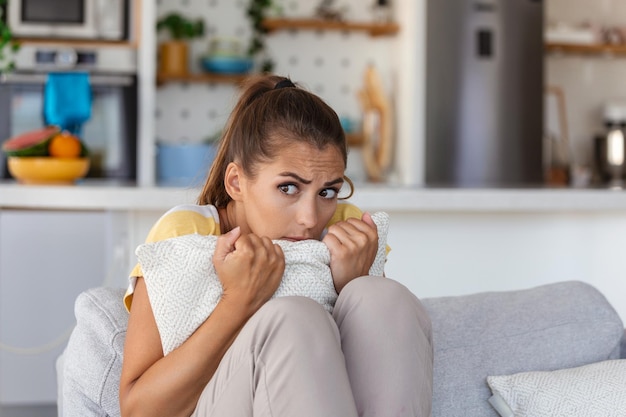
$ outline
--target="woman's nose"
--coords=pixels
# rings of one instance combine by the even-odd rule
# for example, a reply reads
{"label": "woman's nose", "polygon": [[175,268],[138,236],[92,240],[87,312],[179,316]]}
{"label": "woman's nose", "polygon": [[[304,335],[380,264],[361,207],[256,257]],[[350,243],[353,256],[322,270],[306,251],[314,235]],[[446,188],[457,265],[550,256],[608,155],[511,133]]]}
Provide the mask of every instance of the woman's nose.
{"label": "woman's nose", "polygon": [[301,201],[298,211],[297,220],[299,224],[307,228],[307,229],[312,228],[317,225],[318,217],[317,211],[317,207],[314,201]]}

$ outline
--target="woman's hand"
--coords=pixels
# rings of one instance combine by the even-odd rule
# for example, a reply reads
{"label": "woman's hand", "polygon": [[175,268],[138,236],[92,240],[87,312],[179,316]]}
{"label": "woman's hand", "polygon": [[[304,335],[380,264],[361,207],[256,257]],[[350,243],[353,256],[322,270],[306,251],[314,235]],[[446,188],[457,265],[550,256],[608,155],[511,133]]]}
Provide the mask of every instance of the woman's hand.
{"label": "woman's hand", "polygon": [[279,285],[285,269],[285,260],[281,247],[275,244],[267,237],[259,237],[253,234],[242,235],[238,227],[223,235],[218,237],[213,258],[213,263],[223,287],[222,300],[234,301],[250,308],[250,314],[254,313],[268,300],[272,297]]}
{"label": "woman's hand", "polygon": [[322,240],[329,248],[331,256],[330,267],[336,291],[339,293],[344,286],[353,279],[368,274],[377,254],[378,246],[378,235],[376,226],[369,213],[364,213],[362,219],[350,218],[345,221],[338,222],[330,226],[327,234]]}

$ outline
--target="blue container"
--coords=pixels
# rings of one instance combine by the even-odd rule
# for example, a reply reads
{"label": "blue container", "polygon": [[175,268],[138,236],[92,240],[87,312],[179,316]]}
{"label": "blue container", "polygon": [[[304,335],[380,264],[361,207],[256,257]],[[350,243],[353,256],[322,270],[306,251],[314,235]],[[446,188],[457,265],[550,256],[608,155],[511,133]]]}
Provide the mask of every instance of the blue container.
{"label": "blue container", "polygon": [[252,69],[253,65],[252,59],[244,57],[228,56],[207,56],[201,58],[201,63],[204,70],[212,73],[225,74],[246,74]]}
{"label": "blue container", "polygon": [[198,187],[202,186],[207,176],[210,167],[215,156],[216,146],[211,144],[179,144],[173,145],[165,144],[157,145],[157,181],[159,185],[181,187]]}

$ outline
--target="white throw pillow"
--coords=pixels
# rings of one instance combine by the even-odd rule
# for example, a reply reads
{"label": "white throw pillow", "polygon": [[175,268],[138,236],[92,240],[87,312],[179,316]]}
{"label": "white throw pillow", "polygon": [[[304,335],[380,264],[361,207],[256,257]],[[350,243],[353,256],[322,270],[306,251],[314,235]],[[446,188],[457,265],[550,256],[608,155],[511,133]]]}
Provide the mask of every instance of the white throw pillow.
{"label": "white throw pillow", "polygon": [[[141,268],[165,355],[181,345],[209,316],[217,304],[222,294],[222,287],[214,268],[212,258],[218,236],[202,236],[195,233],[137,246],[136,252]],[[293,242],[281,240],[275,242],[281,246],[285,256],[285,271],[281,282],[274,296],[306,296],[318,302],[331,313],[337,297],[329,266],[330,253],[325,243],[315,240]],[[378,251],[373,264],[370,269],[370,275],[383,276],[386,257],[386,246],[389,223],[389,215],[384,212],[376,212],[371,216],[378,229]]]}
{"label": "white throw pillow", "polygon": [[557,417],[626,417],[626,360],[609,360],[575,368],[552,371],[525,372],[506,376],[489,376],[486,380],[494,395],[488,400],[502,417],[540,417],[544,416]]}

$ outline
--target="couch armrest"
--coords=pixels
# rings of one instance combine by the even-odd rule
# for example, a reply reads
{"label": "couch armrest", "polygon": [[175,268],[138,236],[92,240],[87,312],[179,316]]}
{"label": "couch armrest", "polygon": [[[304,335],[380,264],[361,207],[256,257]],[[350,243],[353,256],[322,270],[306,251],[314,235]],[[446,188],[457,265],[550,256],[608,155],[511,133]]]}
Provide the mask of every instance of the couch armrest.
{"label": "couch armrest", "polygon": [[64,364],[64,357],[63,352],[57,359],[55,363],[56,374],[57,378],[57,417],[64,417],[63,410],[63,390],[64,370],[63,372]]}
{"label": "couch armrest", "polygon": [[464,296],[434,298],[422,300],[431,317],[433,327],[434,359],[434,384],[433,417],[476,416],[498,416],[487,402],[491,394],[486,383],[486,376],[510,374],[525,371],[562,369],[619,357],[624,328],[619,316],[601,293],[591,286],[582,282],[570,281],[517,291],[488,292]]}
{"label": "couch armrest", "polygon": [[76,326],[63,354],[62,385],[62,396],[61,401],[64,417],[120,417],[120,412],[118,391],[128,315],[123,304],[124,289],[100,287],[85,291],[78,296],[75,303]]}

